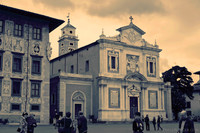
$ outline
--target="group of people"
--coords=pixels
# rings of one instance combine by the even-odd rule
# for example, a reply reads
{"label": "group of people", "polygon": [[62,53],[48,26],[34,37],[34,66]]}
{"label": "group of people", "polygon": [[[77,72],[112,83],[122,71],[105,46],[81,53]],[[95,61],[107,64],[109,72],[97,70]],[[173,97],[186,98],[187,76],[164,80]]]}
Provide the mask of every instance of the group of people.
{"label": "group of people", "polygon": [[34,128],[37,127],[37,123],[34,117],[36,115],[32,114],[28,115],[28,113],[24,112],[21,117],[20,123],[19,126],[17,130],[17,132],[24,133],[34,133]]}
{"label": "group of people", "polygon": [[[156,129],[156,123],[157,125],[157,130],[161,129],[162,131],[163,129],[160,124],[161,124],[163,120],[162,116],[159,116],[158,114],[157,120],[156,122],[156,117],[153,117],[153,120],[152,123],[155,131]],[[142,116],[142,121],[145,122],[146,126],[146,130],[149,131],[150,131],[150,121],[148,115],[148,113],[145,118]]]}
{"label": "group of people", "polygon": [[58,126],[58,133],[76,133],[76,124],[79,132],[80,133],[87,133],[87,120],[85,116],[84,117],[83,112],[79,112],[79,115],[77,119],[77,123],[71,119],[71,113],[69,112],[67,112],[65,117],[64,117],[60,119],[56,118],[57,119],[56,122],[55,127]]}
{"label": "group of people", "polygon": [[[191,118],[191,114],[185,111],[181,112],[181,117],[179,123],[179,128],[177,133],[195,133],[194,124],[193,120]],[[143,121],[144,123],[145,121],[146,126],[146,130],[149,131],[150,131],[150,126],[149,122],[150,122],[148,115],[146,115],[145,119],[143,116],[141,119],[140,114],[140,112],[136,112],[135,114],[135,118],[132,125],[133,133],[143,133],[144,127]],[[160,127],[160,123],[164,120],[162,120],[162,117],[158,116],[157,121],[157,130],[161,129],[162,130],[163,130],[161,126]],[[154,128],[155,131],[156,129],[156,119],[157,118],[153,117],[153,121],[152,121]]]}

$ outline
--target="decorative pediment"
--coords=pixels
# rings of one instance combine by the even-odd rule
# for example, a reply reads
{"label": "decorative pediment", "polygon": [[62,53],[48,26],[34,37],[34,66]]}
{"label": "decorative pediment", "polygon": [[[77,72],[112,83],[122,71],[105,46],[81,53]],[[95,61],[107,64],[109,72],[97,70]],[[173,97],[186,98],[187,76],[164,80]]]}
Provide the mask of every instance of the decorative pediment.
{"label": "decorative pediment", "polygon": [[84,101],[84,97],[82,93],[80,92],[76,92],[73,96],[72,100],[77,101]]}
{"label": "decorative pediment", "polygon": [[128,96],[132,96],[137,95],[141,92],[141,88],[139,87],[134,86],[136,85],[132,85],[127,88]]}
{"label": "decorative pediment", "polygon": [[79,96],[74,97],[73,100],[78,101],[84,101],[84,98],[83,97],[79,95]]}
{"label": "decorative pediment", "polygon": [[128,81],[147,81],[147,80],[141,73],[137,72],[132,72],[134,73],[130,73],[126,75],[124,79]]}

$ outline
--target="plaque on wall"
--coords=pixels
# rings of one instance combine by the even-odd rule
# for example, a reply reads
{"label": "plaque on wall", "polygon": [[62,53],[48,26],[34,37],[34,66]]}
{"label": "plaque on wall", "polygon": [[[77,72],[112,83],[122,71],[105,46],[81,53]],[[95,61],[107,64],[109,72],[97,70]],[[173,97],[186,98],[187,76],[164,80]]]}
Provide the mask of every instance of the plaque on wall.
{"label": "plaque on wall", "polygon": [[120,92],[119,88],[110,88],[109,91],[109,107],[112,108],[119,108],[120,106]]}
{"label": "plaque on wall", "polygon": [[158,109],[158,100],[157,91],[150,91],[152,90],[148,91],[149,107],[149,109]]}

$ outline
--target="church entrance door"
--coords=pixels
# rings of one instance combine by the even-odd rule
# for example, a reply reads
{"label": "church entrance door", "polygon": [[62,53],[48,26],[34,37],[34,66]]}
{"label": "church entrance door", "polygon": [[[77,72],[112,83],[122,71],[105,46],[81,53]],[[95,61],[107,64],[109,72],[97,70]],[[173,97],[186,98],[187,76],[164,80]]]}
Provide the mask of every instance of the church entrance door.
{"label": "church entrance door", "polygon": [[130,118],[134,118],[135,111],[136,112],[138,112],[138,97],[130,97]]}
{"label": "church entrance door", "polygon": [[79,111],[82,111],[82,104],[75,104],[75,118],[78,118],[78,115]]}

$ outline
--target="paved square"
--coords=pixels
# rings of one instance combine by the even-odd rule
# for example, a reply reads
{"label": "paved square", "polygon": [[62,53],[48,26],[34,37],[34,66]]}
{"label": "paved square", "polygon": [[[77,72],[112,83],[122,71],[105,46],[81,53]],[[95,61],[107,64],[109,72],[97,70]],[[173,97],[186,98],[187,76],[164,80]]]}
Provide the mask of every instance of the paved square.
{"label": "paved square", "polygon": [[[132,124],[130,123],[120,123],[122,124],[116,123],[118,124],[88,124],[88,133],[132,133]],[[178,122],[174,122],[172,123],[162,123],[161,126],[164,130],[162,131],[156,131],[152,130],[153,128],[152,122],[150,126],[151,131],[148,131],[144,130],[144,133],[176,133],[178,129]],[[35,132],[33,133],[57,133],[57,130],[51,125],[43,126],[39,125],[35,130]],[[13,126],[7,125],[6,126],[0,125],[0,133],[16,133],[17,126]],[[195,129],[196,133],[200,133],[200,123],[195,123]]]}

